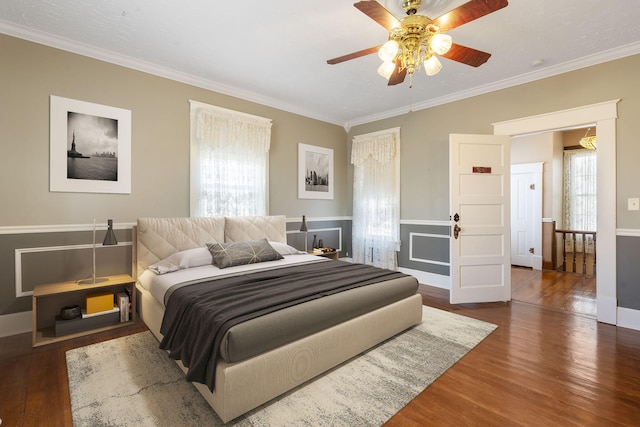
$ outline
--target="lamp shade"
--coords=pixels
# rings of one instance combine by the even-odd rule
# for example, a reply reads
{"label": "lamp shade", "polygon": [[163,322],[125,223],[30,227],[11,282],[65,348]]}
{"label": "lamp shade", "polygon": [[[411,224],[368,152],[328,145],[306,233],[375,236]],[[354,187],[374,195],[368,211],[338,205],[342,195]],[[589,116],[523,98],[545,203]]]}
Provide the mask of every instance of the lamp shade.
{"label": "lamp shade", "polygon": [[392,62],[395,58],[399,51],[399,47],[398,43],[394,40],[389,40],[381,46],[378,52],[379,58],[385,62]]}
{"label": "lamp shade", "polygon": [[452,45],[452,39],[450,35],[444,34],[435,34],[431,39],[430,45],[433,51],[434,52],[439,55],[443,55],[449,51]]}
{"label": "lamp shade", "polygon": [[113,222],[110,218],[108,221],[108,227],[103,243],[103,245],[117,245],[118,243],[115,235],[113,229]]}
{"label": "lamp shade", "polygon": [[392,75],[396,65],[392,62],[383,62],[378,69],[378,74],[388,80],[391,76]]}
{"label": "lamp shade", "polygon": [[424,63],[425,71],[428,76],[432,76],[436,74],[441,70],[442,66],[442,65],[439,60],[435,56],[431,56],[430,58],[424,61]]}
{"label": "lamp shade", "polygon": [[591,128],[588,128],[586,133],[584,137],[579,140],[579,144],[583,147],[587,149],[596,149],[597,146],[596,135],[588,136],[589,132]]}

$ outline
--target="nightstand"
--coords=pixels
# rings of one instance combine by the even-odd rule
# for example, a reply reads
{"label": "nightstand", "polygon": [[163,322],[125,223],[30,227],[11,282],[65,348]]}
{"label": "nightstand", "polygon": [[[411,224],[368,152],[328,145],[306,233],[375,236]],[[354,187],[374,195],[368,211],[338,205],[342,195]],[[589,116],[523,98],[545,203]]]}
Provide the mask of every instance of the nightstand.
{"label": "nightstand", "polygon": [[[81,284],[77,281],[73,281],[38,285],[34,289],[32,299],[32,317],[33,321],[32,344],[35,347],[90,334],[128,325],[136,321],[136,299],[135,280],[129,275],[116,275],[99,278],[99,282],[94,284]],[[55,327],[56,317],[60,312],[61,308],[70,305],[78,305],[84,308],[86,295],[102,291],[109,291],[115,294],[125,291],[125,287],[130,291],[131,299],[130,303],[132,307],[130,321],[120,322],[106,326],[91,328],[64,335],[56,336]],[[80,319],[74,319],[67,322],[72,322]]]}
{"label": "nightstand", "polygon": [[329,252],[325,252],[319,253],[321,252],[316,252],[312,250],[307,252],[312,255],[324,257],[329,258],[334,260],[338,260],[339,258],[339,251],[335,250]]}

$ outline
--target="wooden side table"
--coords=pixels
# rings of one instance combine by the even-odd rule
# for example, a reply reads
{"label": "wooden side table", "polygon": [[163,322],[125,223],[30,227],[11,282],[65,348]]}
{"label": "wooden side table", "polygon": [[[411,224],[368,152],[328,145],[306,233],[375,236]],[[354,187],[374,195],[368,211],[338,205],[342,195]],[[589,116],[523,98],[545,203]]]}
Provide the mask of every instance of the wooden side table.
{"label": "wooden side table", "polygon": [[[125,326],[136,321],[136,297],[135,280],[128,274],[98,278],[97,283],[85,284],[75,281],[36,285],[33,292],[32,301],[32,316],[33,322],[32,345],[36,347],[72,338]],[[59,314],[62,307],[76,304],[82,307],[85,303],[85,295],[100,291],[109,291],[114,293],[123,292],[126,287],[130,292],[131,315],[129,321],[95,328],[56,337],[55,328],[55,317]]]}
{"label": "wooden side table", "polygon": [[339,258],[339,251],[334,250],[334,251],[329,252],[325,252],[319,253],[321,252],[316,252],[312,250],[307,252],[312,255],[326,257],[334,260],[338,260]]}

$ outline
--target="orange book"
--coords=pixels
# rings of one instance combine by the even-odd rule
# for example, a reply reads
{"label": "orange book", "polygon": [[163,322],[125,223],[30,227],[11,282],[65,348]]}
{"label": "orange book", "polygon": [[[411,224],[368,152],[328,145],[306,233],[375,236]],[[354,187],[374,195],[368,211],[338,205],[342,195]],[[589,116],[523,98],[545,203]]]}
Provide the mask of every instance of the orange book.
{"label": "orange book", "polygon": [[91,314],[114,309],[114,294],[108,291],[104,291],[86,295],[86,314]]}

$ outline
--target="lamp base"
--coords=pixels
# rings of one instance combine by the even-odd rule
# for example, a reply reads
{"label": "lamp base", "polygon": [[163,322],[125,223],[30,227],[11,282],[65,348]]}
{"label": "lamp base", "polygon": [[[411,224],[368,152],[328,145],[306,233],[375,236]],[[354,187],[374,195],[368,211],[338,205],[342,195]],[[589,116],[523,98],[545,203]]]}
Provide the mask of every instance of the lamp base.
{"label": "lamp base", "polygon": [[91,277],[80,281],[78,281],[78,284],[85,285],[87,285],[101,283],[108,281],[108,278],[103,277],[93,278],[95,277]]}

